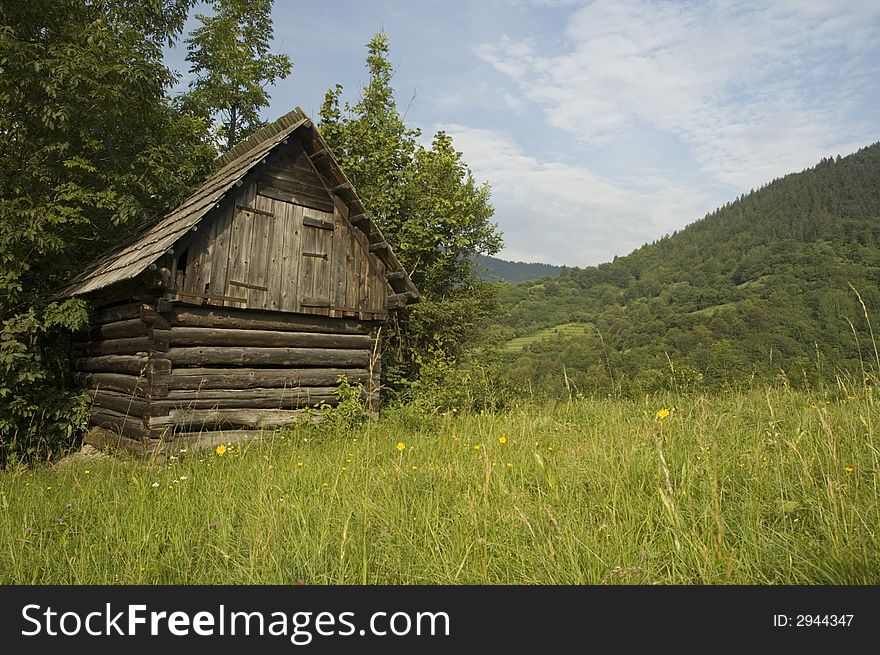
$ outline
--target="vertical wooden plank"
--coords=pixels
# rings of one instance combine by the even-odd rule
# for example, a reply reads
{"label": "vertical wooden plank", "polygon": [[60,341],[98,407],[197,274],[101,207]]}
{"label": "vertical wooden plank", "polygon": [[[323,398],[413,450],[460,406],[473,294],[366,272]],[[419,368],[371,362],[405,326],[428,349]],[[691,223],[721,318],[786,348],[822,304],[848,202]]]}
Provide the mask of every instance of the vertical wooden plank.
{"label": "vertical wooden plank", "polygon": [[[262,213],[257,213],[252,217],[254,222],[251,250],[251,260],[248,272],[247,282],[257,287],[268,287],[268,272],[272,256],[271,244],[276,218]],[[268,290],[248,288],[248,307],[258,309],[266,309],[268,301]],[[254,208],[269,213],[273,213],[273,200],[257,195],[254,202]]]}
{"label": "vertical wooden plank", "polygon": [[358,279],[357,275],[360,267],[361,253],[361,249],[355,235],[356,230],[348,229],[349,239],[347,239],[345,280],[345,306],[354,309],[359,309],[358,283]]}
{"label": "vertical wooden plank", "polygon": [[353,247],[354,253],[354,257],[349,275],[350,277],[349,281],[352,306],[360,310],[365,308],[366,297],[363,291],[363,277],[368,265],[367,257],[368,247],[368,241],[366,236],[359,228],[353,228],[352,233],[354,240]]}
{"label": "vertical wooden plank", "polygon": [[[346,307],[346,274],[351,237],[346,226],[346,222],[337,210],[333,214],[335,229],[331,234],[332,257],[330,265],[330,298],[331,306]],[[330,314],[342,316],[341,310]]]}
{"label": "vertical wooden plank", "polygon": [[[248,280],[248,269],[250,265],[252,256],[253,214],[235,207],[233,217],[230,244],[229,264],[226,287],[224,295],[247,299],[247,289],[230,283]],[[245,207],[250,207],[254,201],[255,195],[255,184],[249,184],[238,193],[236,199],[236,204]],[[224,305],[234,307],[245,308],[248,303],[244,302],[225,301]]]}
{"label": "vertical wooden plank", "polygon": [[314,228],[302,225],[301,230],[301,238],[302,248],[300,254],[300,261],[299,265],[300,275],[299,279],[297,305],[304,298],[315,298],[315,277],[318,258],[308,256],[303,253],[313,253],[318,251],[318,231]]}
{"label": "vertical wooden plank", "polygon": [[304,296],[301,287],[301,268],[303,247],[302,230],[302,207],[288,203],[283,203],[285,207],[285,225],[281,275],[282,279],[279,310],[295,312],[300,310],[300,299]]}
{"label": "vertical wooden plank", "polygon": [[[301,228],[302,246],[300,266],[300,299],[307,298],[331,302],[330,288],[330,277],[333,252],[332,239],[333,231],[306,225]],[[303,218],[308,217],[330,222],[334,220],[333,214],[312,209],[303,208]],[[326,307],[312,308],[301,308],[306,313],[329,315],[329,311]]]}
{"label": "vertical wooden plank", "polygon": [[360,300],[360,305],[365,308],[368,304],[369,292],[369,271],[370,267],[369,256],[365,255],[362,259],[360,264],[358,284],[358,293]]}
{"label": "vertical wooden plank", "polygon": [[283,250],[287,216],[286,203],[265,197],[265,205],[274,215],[269,234],[268,255],[268,265],[266,275],[266,283],[267,289],[265,305],[267,309],[276,310],[280,308],[281,281]]}
{"label": "vertical wooden plank", "polygon": [[[331,282],[333,259],[333,238],[335,231],[315,229],[317,240],[317,252],[326,254],[326,258],[313,258],[316,263],[314,281],[314,297],[333,303]],[[318,218],[332,222],[334,218],[332,213],[320,212],[314,212]],[[320,314],[330,315],[329,308],[321,308]]]}
{"label": "vertical wooden plank", "polygon": [[[201,221],[199,225],[201,236],[198,240],[198,269],[190,289],[192,293],[204,294],[206,287],[210,286],[213,257],[218,225],[222,208],[217,208]],[[199,304],[205,302],[200,300]]]}
{"label": "vertical wooden plank", "polygon": [[[210,278],[205,279],[201,293],[225,295],[229,257],[229,244],[231,236],[231,229],[235,206],[234,196],[224,201],[219,210],[219,215],[215,221],[216,225],[211,258],[211,265]],[[206,304],[224,304],[221,302],[208,300]]]}
{"label": "vertical wooden plank", "polygon": [[203,250],[200,245],[203,235],[195,232],[188,240],[185,236],[174,250],[180,253],[187,252],[187,260],[182,290],[185,291],[192,291],[198,288],[197,283],[197,279],[200,273],[203,263]]}

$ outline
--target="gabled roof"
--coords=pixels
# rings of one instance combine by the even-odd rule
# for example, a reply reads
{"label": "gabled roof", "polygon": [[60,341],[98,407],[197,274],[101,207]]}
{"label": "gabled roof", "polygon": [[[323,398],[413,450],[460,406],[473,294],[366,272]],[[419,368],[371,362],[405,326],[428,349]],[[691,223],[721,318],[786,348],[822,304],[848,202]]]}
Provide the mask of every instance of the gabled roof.
{"label": "gabled roof", "polygon": [[371,251],[385,264],[389,285],[402,304],[418,300],[418,290],[396,257],[379,229],[370,217],[351,184],[308,116],[298,108],[261,129],[217,159],[218,170],[178,207],[128,242],[118,245],[95,260],[59,293],[59,298],[83,295],[136,277],[159,259],[169,248],[202,220],[243,178],[260,164],[295,132],[300,131],[306,151],[330,193],[340,198],[349,208],[349,221],[367,236]]}

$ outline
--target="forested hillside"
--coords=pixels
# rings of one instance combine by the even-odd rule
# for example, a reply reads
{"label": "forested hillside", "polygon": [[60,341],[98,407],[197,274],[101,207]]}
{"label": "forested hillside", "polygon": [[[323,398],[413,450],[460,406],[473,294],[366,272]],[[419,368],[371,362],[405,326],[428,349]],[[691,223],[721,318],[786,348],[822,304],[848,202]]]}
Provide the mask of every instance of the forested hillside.
{"label": "forested hillside", "polygon": [[502,281],[515,284],[516,283],[540,279],[540,278],[557,276],[564,268],[544,263],[529,263],[517,261],[510,261],[478,254],[474,256],[475,269],[482,279],[493,282]]}
{"label": "forested hillside", "polygon": [[650,391],[674,386],[717,388],[727,384],[770,380],[793,385],[832,380],[845,370],[861,383],[862,372],[880,369],[860,294],[869,318],[880,319],[880,143],[843,158],[825,159],[812,169],[785,177],[720,208],[681,231],[600,266],[566,270],[555,280],[509,286],[502,295],[510,316],[501,328],[511,380],[573,386],[582,391]]}

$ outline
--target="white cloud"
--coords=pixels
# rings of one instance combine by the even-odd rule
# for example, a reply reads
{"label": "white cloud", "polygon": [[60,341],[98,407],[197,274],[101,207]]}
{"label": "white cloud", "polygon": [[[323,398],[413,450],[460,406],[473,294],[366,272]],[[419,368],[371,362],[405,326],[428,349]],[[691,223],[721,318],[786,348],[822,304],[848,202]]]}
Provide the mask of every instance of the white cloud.
{"label": "white cloud", "polygon": [[[540,108],[547,122],[590,144],[609,144],[641,130],[657,130],[674,136],[687,145],[698,166],[716,182],[747,190],[780,175],[809,166],[825,155],[847,152],[876,139],[878,127],[873,109],[878,100],[876,60],[880,35],[880,2],[795,1],[745,5],[721,0],[710,3],[660,3],[645,1],[595,2],[574,11],[569,18],[562,43],[504,38],[477,48],[477,54],[512,81],[520,98]],[[856,118],[868,114],[873,122]]]}
{"label": "white cloud", "polygon": [[671,181],[659,173],[623,185],[604,178],[581,166],[558,161],[545,161],[529,155],[506,133],[454,124],[438,126],[454,137],[455,144],[478,178],[490,180],[495,215],[505,236],[505,249],[502,255],[511,259],[583,266],[607,261],[615,252],[621,254],[672,231],[681,225],[682,217],[695,217],[708,203],[706,196]]}

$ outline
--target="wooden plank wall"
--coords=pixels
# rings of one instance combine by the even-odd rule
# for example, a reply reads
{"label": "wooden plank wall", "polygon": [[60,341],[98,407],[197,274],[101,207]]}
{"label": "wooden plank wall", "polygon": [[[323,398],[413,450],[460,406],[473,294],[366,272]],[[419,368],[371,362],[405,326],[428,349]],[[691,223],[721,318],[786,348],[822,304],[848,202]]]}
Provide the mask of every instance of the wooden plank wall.
{"label": "wooden plank wall", "polygon": [[195,304],[313,314],[335,317],[354,316],[364,320],[384,320],[387,316],[387,286],[384,264],[370,251],[367,237],[348,222],[345,208],[334,202],[299,145],[293,144],[292,151],[267,164],[264,171],[244,185],[203,221],[198,231],[176,247],[175,258],[181,269],[175,276],[179,301]]}

